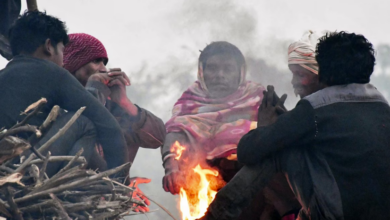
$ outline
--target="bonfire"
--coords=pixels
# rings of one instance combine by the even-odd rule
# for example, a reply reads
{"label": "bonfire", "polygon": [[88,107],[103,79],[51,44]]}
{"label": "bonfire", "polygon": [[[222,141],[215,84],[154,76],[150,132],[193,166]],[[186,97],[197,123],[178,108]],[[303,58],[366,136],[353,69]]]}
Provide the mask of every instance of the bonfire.
{"label": "bonfire", "polygon": [[175,159],[179,161],[187,170],[186,175],[186,186],[180,188],[180,209],[182,216],[182,220],[194,220],[203,217],[205,214],[209,205],[214,199],[217,193],[218,189],[222,188],[225,184],[217,170],[209,167],[205,163],[204,165],[198,164],[194,167],[187,163],[188,161],[188,156],[183,156],[186,147],[182,145],[177,141],[176,141],[171,148],[171,152],[177,153]]}

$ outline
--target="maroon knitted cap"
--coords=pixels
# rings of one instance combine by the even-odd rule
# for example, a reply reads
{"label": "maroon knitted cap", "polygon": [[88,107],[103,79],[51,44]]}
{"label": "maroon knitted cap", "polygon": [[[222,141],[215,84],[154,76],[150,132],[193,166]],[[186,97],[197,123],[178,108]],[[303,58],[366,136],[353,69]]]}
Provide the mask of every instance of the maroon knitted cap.
{"label": "maroon knitted cap", "polygon": [[64,68],[68,70],[72,74],[86,64],[96,59],[101,58],[105,58],[105,64],[107,64],[108,60],[106,49],[100,41],[94,37],[90,35],[82,33],[78,33],[74,34],[69,34],[69,41],[64,50]]}

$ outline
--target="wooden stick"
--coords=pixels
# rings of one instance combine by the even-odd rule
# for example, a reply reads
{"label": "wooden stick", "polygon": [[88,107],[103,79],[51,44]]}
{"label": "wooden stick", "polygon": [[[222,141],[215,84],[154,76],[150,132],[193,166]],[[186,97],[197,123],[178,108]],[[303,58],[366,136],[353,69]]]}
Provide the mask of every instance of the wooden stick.
{"label": "wooden stick", "polygon": [[60,112],[60,107],[58,105],[54,105],[52,109],[49,114],[45,120],[39,128],[39,130],[44,131],[56,120]]}
{"label": "wooden stick", "polygon": [[31,146],[30,150],[39,158],[43,160],[44,158],[42,154],[38,151],[37,151],[35,147],[34,147],[51,126],[58,116],[60,111],[60,109],[58,105],[55,105],[52,109],[47,117],[43,123],[39,128],[42,134],[41,137],[37,137],[34,133],[28,140],[28,141],[31,145]]}
{"label": "wooden stick", "polygon": [[1,213],[7,217],[11,218],[12,217],[11,213],[9,213],[10,206],[4,201],[0,199],[0,213]]}
{"label": "wooden stick", "polygon": [[28,11],[38,11],[38,7],[37,2],[36,0],[27,0],[27,5]]}
{"label": "wooden stick", "polygon": [[13,193],[11,187],[8,186],[7,189],[8,204],[9,204],[12,211],[13,219],[18,220],[23,220],[22,214],[15,202],[13,197]]}
{"label": "wooden stick", "polygon": [[[30,106],[34,105],[33,109],[34,109],[31,113],[27,114],[27,116],[20,122],[16,124],[12,127],[9,129],[13,129],[21,126],[26,124],[28,120],[30,120],[33,116],[37,115],[42,108],[47,102],[48,101],[44,98],[42,98],[35,103],[31,105]],[[25,111],[26,114],[30,109],[28,107]]]}
{"label": "wooden stick", "polygon": [[79,180],[66,184],[62,185],[58,187],[49,189],[32,194],[24,196],[24,197],[16,199],[15,202],[18,203],[27,201],[46,195],[50,193],[55,193],[63,191],[71,188],[89,183],[96,180],[102,179],[102,178],[119,172],[129,168],[130,164],[131,163],[127,163],[118,167],[98,174]]}
{"label": "wooden stick", "polygon": [[36,156],[42,160],[45,160],[44,156],[32,146],[31,145],[30,149]]}
{"label": "wooden stick", "polygon": [[38,130],[36,126],[28,125],[23,125],[25,126],[21,126],[11,129],[10,129],[5,132],[0,134],[0,139],[2,139],[10,135],[19,134],[17,133],[26,132],[36,133],[34,134],[40,137],[42,135],[40,131]]}
{"label": "wooden stick", "polygon": [[53,193],[49,193],[49,194],[53,201],[56,207],[58,208],[59,212],[59,216],[61,220],[71,220],[71,219],[68,214],[65,210],[60,201]]}
{"label": "wooden stick", "polygon": [[[67,165],[58,172],[52,177],[54,178],[60,174],[67,170],[72,166],[74,162],[76,162],[83,152],[84,151],[82,147],[76,154],[68,163]],[[84,160],[86,163],[85,159]]]}
{"label": "wooden stick", "polygon": [[8,167],[2,165],[1,167],[0,165],[0,170],[3,171],[7,172],[8,173],[14,173],[14,170]]}
{"label": "wooden stick", "polygon": [[[85,109],[87,107],[81,107],[72,117],[65,125],[62,129],[61,129],[53,136],[43,145],[40,147],[38,151],[41,152],[45,151],[45,150],[67,131],[69,128],[77,119],[82,113]],[[25,168],[35,157],[35,155],[31,154],[20,166],[20,167],[15,170],[15,172],[19,172]]]}
{"label": "wooden stick", "polygon": [[[139,192],[136,193],[143,195],[141,196],[144,196],[154,203],[162,209],[170,216],[172,217],[172,219],[176,220],[174,216],[165,208],[161,205],[144,194]],[[105,179],[103,180],[111,181],[116,184],[123,187],[128,189],[133,190],[132,188],[118,182],[110,179],[106,177],[102,179]]]}
{"label": "wooden stick", "polygon": [[39,178],[39,182],[42,183],[43,183],[45,176],[46,169],[50,158],[51,153],[49,152],[51,151],[48,151],[45,159],[41,168]]}
{"label": "wooden stick", "polygon": [[[57,162],[66,161],[70,161],[74,159],[74,156],[52,156],[49,158],[49,162]],[[35,160],[30,161],[28,165],[35,164],[43,163],[45,161],[40,159],[35,159]],[[84,157],[82,156],[80,157],[73,162],[82,163],[86,163],[86,161]]]}
{"label": "wooden stick", "polygon": [[57,178],[52,178],[47,180],[39,187],[33,190],[26,195],[30,195],[41,191],[47,190],[51,188],[55,188],[70,181],[75,181],[81,178],[83,178],[94,175],[89,174],[90,171],[86,170],[82,170],[77,167],[75,167],[71,169],[70,168],[69,172],[64,172],[62,176],[60,176]]}
{"label": "wooden stick", "polygon": [[[29,212],[40,212],[41,214],[42,209],[47,209],[47,208],[55,206],[55,203],[52,201],[54,200],[45,200],[43,202],[20,208],[21,211],[26,213]],[[89,202],[76,203],[68,204],[64,204],[62,205],[64,209],[68,212],[76,212],[81,210],[92,209],[93,209],[97,206],[91,202],[93,201],[87,201]]]}

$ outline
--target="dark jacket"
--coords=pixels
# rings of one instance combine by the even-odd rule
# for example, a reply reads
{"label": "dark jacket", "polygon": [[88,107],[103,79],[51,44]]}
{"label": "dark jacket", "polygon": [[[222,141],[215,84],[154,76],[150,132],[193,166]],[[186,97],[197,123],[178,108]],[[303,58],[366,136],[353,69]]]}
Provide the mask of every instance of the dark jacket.
{"label": "dark jacket", "polygon": [[101,144],[107,161],[108,168],[112,168],[124,164],[127,160],[126,153],[127,151],[125,142],[118,123],[108,110],[95,99],[69,72],[52,62],[27,56],[17,56],[7,64],[6,68],[0,71],[0,127],[11,128],[17,121],[21,121],[25,116],[19,114],[29,106],[43,97],[47,99],[47,105],[42,109],[42,113],[30,120],[28,124],[40,126],[54,105],[58,105],[62,108],[68,111],[77,111],[80,107],[87,106],[83,114],[85,116],[93,122],[96,128],[98,140]]}
{"label": "dark jacket", "polygon": [[150,112],[138,106],[138,115],[135,117],[130,115],[116,103],[107,99],[110,94],[110,89],[102,83],[98,81],[88,81],[86,88],[92,94],[106,107],[117,120],[120,125],[127,143],[128,151],[128,159],[133,162],[139,148],[139,147],[155,149],[163,145],[166,133],[166,129],[162,120]]}
{"label": "dark jacket", "polygon": [[[370,84],[350,84],[339,86],[334,86],[326,88],[306,97],[298,103],[295,109],[279,117],[277,121],[272,125],[255,129],[250,132],[241,139],[238,148],[238,158],[240,162],[248,164],[255,164],[275,152],[289,150],[294,148],[302,151],[301,158],[296,159],[296,164],[305,161],[302,167],[301,174],[310,185],[317,184],[322,181],[326,182],[334,178],[336,183],[332,190],[334,197],[330,198],[337,202],[341,200],[340,205],[342,214],[335,219],[388,219],[390,215],[390,160],[390,108],[387,102],[379,92]],[[305,191],[304,186],[298,184],[294,187],[302,204],[309,204],[308,216],[321,216],[321,205],[314,207],[310,207],[311,204],[317,204],[316,195],[309,191]],[[289,179],[295,181],[290,177],[302,178],[295,174],[288,173]],[[316,158],[316,163],[310,163],[312,158]],[[318,177],[307,175],[311,173]],[[306,193],[306,195],[299,195],[299,193]],[[306,183],[299,180],[295,182]],[[332,175],[327,177],[327,172]],[[291,159],[290,164],[295,162]]]}

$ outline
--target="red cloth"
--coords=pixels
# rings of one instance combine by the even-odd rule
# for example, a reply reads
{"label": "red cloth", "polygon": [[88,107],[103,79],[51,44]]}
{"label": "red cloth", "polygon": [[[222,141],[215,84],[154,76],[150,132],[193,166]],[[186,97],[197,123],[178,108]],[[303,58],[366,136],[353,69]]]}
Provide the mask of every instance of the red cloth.
{"label": "red cloth", "polygon": [[100,41],[94,37],[90,35],[82,33],[78,33],[74,34],[69,34],[69,43],[65,46],[64,53],[64,68],[68,70],[69,72],[73,73],[79,69],[86,64],[96,59],[101,58],[105,58],[105,64],[107,64],[108,60],[106,49]]}

